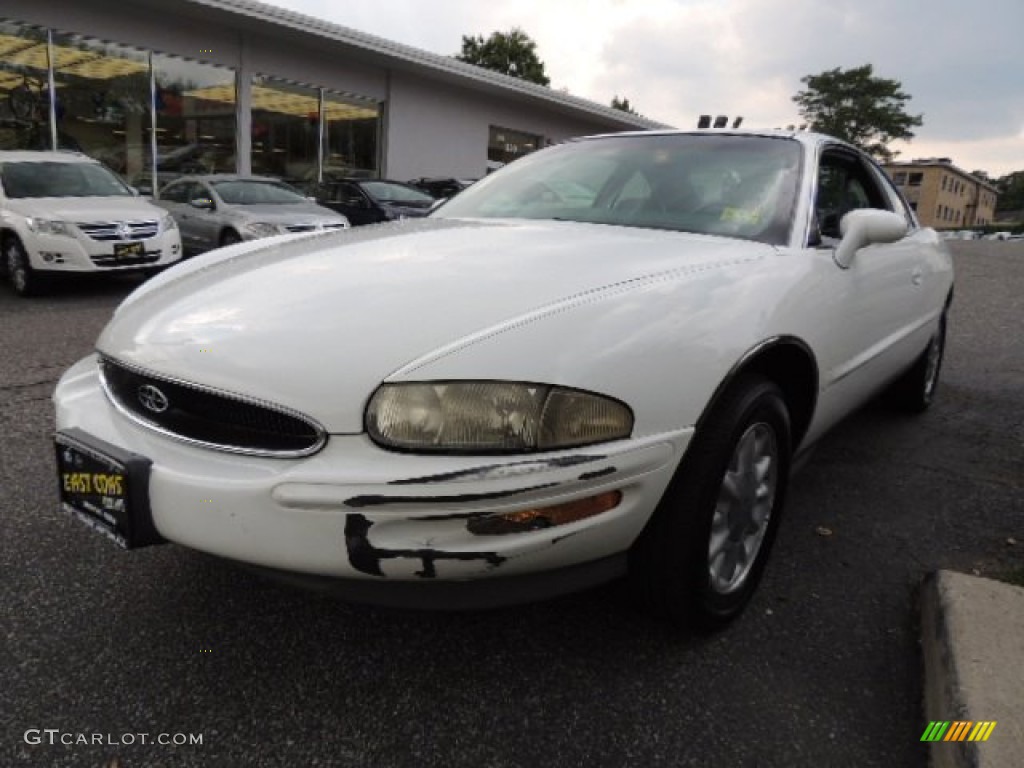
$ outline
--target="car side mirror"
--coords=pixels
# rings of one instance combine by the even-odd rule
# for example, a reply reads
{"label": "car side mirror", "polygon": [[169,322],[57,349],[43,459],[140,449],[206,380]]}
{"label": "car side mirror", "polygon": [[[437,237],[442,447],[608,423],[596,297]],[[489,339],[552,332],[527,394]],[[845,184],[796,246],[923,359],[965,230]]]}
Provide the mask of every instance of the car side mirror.
{"label": "car side mirror", "polygon": [[213,210],[215,206],[213,200],[209,198],[195,198],[190,201],[190,205],[195,208],[205,210]]}
{"label": "car side mirror", "polygon": [[343,204],[349,207],[358,208],[368,208],[369,204],[367,200],[361,197],[350,197],[342,199]]}
{"label": "car side mirror", "polygon": [[904,217],[890,211],[875,209],[856,209],[844,215],[840,223],[841,240],[834,252],[833,256],[837,265],[844,269],[849,268],[857,251],[869,245],[894,242],[905,236],[909,228]]}

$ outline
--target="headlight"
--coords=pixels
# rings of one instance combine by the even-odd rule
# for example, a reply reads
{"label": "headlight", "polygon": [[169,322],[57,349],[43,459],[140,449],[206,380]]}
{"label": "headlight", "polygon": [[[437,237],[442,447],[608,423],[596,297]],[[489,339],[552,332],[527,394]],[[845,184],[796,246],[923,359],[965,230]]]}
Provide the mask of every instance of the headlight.
{"label": "headlight", "polygon": [[171,231],[177,229],[177,225],[175,220],[172,216],[168,214],[163,217],[160,221],[160,231]]}
{"label": "headlight", "polygon": [[244,228],[251,234],[256,237],[266,237],[278,234],[280,231],[277,225],[268,223],[256,222],[244,224]]}
{"label": "headlight", "polygon": [[28,217],[27,223],[30,230],[39,234],[73,236],[65,222],[58,220],[51,220],[34,217]]}
{"label": "headlight", "polygon": [[373,396],[366,410],[366,426],[371,439],[385,447],[424,452],[511,453],[564,449],[624,438],[631,434],[634,420],[630,409],[619,401],[591,393],[554,386],[509,382],[481,381],[451,381],[446,382],[383,384]]}

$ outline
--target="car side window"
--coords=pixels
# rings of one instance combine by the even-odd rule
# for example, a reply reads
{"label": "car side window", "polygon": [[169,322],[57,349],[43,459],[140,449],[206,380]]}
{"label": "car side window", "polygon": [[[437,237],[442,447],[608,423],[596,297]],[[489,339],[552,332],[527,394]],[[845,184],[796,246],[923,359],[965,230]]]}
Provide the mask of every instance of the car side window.
{"label": "car side window", "polygon": [[189,185],[189,188],[187,194],[187,201],[199,199],[207,200],[212,204],[214,198],[212,193],[205,183],[194,182]]}
{"label": "car side window", "polygon": [[852,153],[836,151],[831,152],[825,151],[819,168],[817,193],[814,212],[817,228],[817,243],[826,240],[837,240],[841,237],[840,224],[842,217],[850,211],[863,208],[892,209],[890,199],[880,188],[866,166]]}
{"label": "car side window", "polygon": [[181,202],[181,191],[182,185],[173,183],[166,186],[160,193],[160,197],[162,201],[177,203]]}
{"label": "car side window", "polygon": [[365,198],[361,190],[354,184],[347,182],[343,182],[338,184],[335,190],[336,200],[350,205],[365,205]]}
{"label": "car side window", "polygon": [[883,192],[888,198],[892,210],[905,218],[910,229],[916,229],[919,225],[913,213],[906,200],[893,181],[879,166],[873,165],[870,170],[872,176],[882,188]]}

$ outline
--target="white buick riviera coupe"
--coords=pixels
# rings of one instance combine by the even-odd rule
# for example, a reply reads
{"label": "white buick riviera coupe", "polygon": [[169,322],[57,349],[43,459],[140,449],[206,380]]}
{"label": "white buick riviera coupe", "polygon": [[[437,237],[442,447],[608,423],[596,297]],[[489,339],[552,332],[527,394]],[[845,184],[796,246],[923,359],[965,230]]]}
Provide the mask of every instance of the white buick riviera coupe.
{"label": "white buick riviera coupe", "polygon": [[760,580],[781,515],[792,464],[835,423],[882,390],[905,409],[924,411],[935,395],[954,283],[950,256],[935,232],[921,226],[896,188],[869,157],[836,139],[808,133],[695,131],[617,134],[577,140],[530,154],[467,189],[425,218],[307,236],[281,236],[222,248],[172,268],[143,285],[119,305],[92,353],[64,374],[55,393],[61,507],[127,549],[170,541],[366,602],[460,609],[539,599],[626,575],[644,606],[680,625],[714,628],[739,615]]}

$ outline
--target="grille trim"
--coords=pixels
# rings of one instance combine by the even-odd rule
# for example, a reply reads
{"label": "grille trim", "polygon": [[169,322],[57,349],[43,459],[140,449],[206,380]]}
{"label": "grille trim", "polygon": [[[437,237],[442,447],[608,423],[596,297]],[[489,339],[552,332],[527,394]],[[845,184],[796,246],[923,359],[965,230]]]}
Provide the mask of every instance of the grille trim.
{"label": "grille trim", "polygon": [[[101,242],[119,242],[151,239],[159,234],[159,222],[155,220],[137,220],[135,221],[82,222],[76,223],[77,228],[93,240]],[[117,230],[122,226],[127,229],[127,237],[122,237]]]}
{"label": "grille trim", "polygon": [[335,223],[315,223],[307,224],[285,225],[284,228],[288,233],[296,233],[320,231],[333,231],[347,228],[343,223]]}
{"label": "grille trim", "polygon": [[[262,400],[162,375],[157,375],[138,367],[118,361],[100,354],[98,358],[99,376],[102,388],[108,399],[121,414],[135,423],[163,435],[194,446],[235,454],[276,458],[299,458],[311,455],[321,450],[327,441],[328,433],[320,424],[311,418],[292,409]],[[124,401],[123,394],[117,391],[119,385],[111,381],[110,371],[140,379],[138,385],[150,383],[193,393],[208,406],[220,405],[226,409],[248,409],[252,415],[266,419],[288,419],[302,428],[305,434],[300,436],[292,435],[291,439],[304,441],[304,446],[287,448],[240,444],[204,439],[175,430],[144,416]],[[234,424],[241,429],[247,429],[244,425]],[[261,431],[250,428],[250,432]]]}

